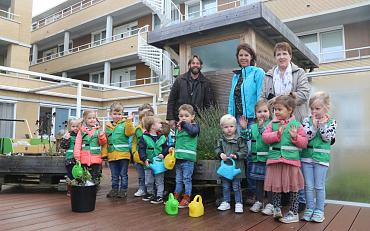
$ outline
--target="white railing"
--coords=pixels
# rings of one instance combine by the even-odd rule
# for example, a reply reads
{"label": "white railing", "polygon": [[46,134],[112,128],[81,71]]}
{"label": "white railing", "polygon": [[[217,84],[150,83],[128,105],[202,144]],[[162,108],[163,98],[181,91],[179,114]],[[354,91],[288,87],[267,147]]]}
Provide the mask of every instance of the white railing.
{"label": "white railing", "polygon": [[81,45],[77,47],[70,48],[67,53],[63,51],[53,54],[37,59],[37,60],[36,64],[52,60],[66,55],[75,53],[106,44],[108,44],[112,42],[117,41],[131,37],[137,35],[140,28],[137,28],[123,33],[112,36],[110,39],[105,38],[100,40],[95,41],[90,43]]}
{"label": "white railing", "polygon": [[83,0],[68,7],[51,15],[41,19],[37,21],[32,24],[32,31],[36,30],[47,25],[78,12],[89,7],[104,1],[105,0]]}
{"label": "white railing", "polygon": [[153,76],[155,77],[140,78],[118,82],[114,82],[110,83],[111,86],[127,88],[127,87],[138,86],[142,86],[149,85],[154,83],[158,83],[159,81],[159,77],[157,76]]}
{"label": "white railing", "polygon": [[178,23],[184,20],[185,18],[176,4],[175,4],[170,0],[142,0],[142,2],[152,9],[158,16],[161,20],[161,24],[166,25],[170,23]]}
{"label": "white railing", "polygon": [[19,21],[19,17],[20,19],[19,15],[14,14],[8,11],[5,11],[0,9],[0,18],[2,18],[14,21]]}
{"label": "white railing", "polygon": [[365,58],[369,58],[370,56],[370,46],[365,46],[367,47],[363,47],[350,49],[335,51],[320,53],[319,52],[318,56],[320,63],[325,63],[341,61],[350,60],[360,59]]}

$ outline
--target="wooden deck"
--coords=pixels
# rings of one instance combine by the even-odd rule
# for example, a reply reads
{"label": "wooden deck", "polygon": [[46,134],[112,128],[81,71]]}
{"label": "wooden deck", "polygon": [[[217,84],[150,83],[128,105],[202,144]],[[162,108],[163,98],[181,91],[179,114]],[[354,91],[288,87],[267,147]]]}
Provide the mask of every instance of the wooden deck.
{"label": "wooden deck", "polygon": [[200,218],[189,218],[187,209],[182,209],[177,217],[171,217],[164,214],[164,205],[154,205],[132,196],[136,189],[136,171],[130,168],[129,193],[128,199],[111,200],[104,197],[110,188],[110,180],[109,171],[105,168],[103,182],[97,196],[97,202],[95,211],[88,213],[77,213],[71,212],[69,198],[63,193],[48,190],[30,189],[20,190],[16,187],[6,188],[0,193],[0,230],[54,230],[105,230],[154,230],[158,231],[171,230],[242,230],[265,231],[300,230],[305,231],[332,230],[337,231],[344,230],[359,231],[370,230],[370,208],[365,208],[328,204],[325,209],[326,220],[320,224],[305,222],[290,224],[284,224],[275,221],[270,217],[249,212],[246,207],[244,214],[237,215],[232,211],[218,212],[213,203],[206,205],[206,215]]}

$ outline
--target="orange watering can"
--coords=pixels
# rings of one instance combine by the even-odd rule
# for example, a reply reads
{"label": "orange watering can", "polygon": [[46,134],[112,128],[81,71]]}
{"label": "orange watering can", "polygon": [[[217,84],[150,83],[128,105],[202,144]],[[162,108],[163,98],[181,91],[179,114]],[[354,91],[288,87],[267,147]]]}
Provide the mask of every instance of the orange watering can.
{"label": "orange watering can", "polygon": [[199,217],[203,215],[204,215],[204,207],[202,201],[202,197],[200,195],[196,195],[193,200],[189,205],[189,216],[192,217]]}
{"label": "orange watering can", "polygon": [[164,159],[164,164],[166,169],[171,170],[174,168],[176,161],[174,148],[170,148],[169,153]]}

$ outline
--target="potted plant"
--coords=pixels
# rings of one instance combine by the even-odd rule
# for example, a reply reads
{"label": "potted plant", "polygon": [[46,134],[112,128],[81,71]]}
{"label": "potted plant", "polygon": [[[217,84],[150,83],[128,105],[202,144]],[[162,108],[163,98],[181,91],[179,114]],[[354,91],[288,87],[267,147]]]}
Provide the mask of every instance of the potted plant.
{"label": "potted plant", "polygon": [[71,206],[73,212],[89,212],[95,210],[96,195],[97,189],[95,184],[90,180],[92,179],[91,175],[87,169],[81,166],[81,164],[78,160],[73,168],[72,173],[74,178],[71,182]]}

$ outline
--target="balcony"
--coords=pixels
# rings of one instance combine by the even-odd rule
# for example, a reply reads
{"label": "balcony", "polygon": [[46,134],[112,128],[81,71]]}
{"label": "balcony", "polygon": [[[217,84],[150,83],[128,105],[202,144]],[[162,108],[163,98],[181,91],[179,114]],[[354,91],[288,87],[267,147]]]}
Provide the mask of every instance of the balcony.
{"label": "balcony", "polygon": [[7,11],[1,10],[0,11],[0,37],[12,40],[18,41],[20,27],[19,16],[11,13]]}
{"label": "balcony", "polygon": [[137,34],[139,29],[129,31],[115,35],[110,38],[106,38],[99,40],[70,49],[66,53],[64,51],[37,59],[37,63],[30,66],[30,70],[34,71],[48,73],[56,73],[87,65],[106,61],[125,56],[136,55],[137,51]]}
{"label": "balcony", "polygon": [[70,31],[71,34],[80,33],[87,30],[88,31],[106,24],[106,16],[111,15],[119,18],[120,15],[125,15],[128,21],[132,17],[134,13],[140,15],[149,13],[148,9],[143,7],[140,0],[126,0],[122,1],[110,0],[85,0],[78,3],[74,4],[51,15],[49,15],[43,18],[36,16],[32,26],[31,43],[36,43],[61,33],[61,31]]}
{"label": "balcony", "polygon": [[18,22],[19,20],[19,15],[14,14],[8,11],[5,11],[0,9],[0,18],[11,21],[15,21]]}

